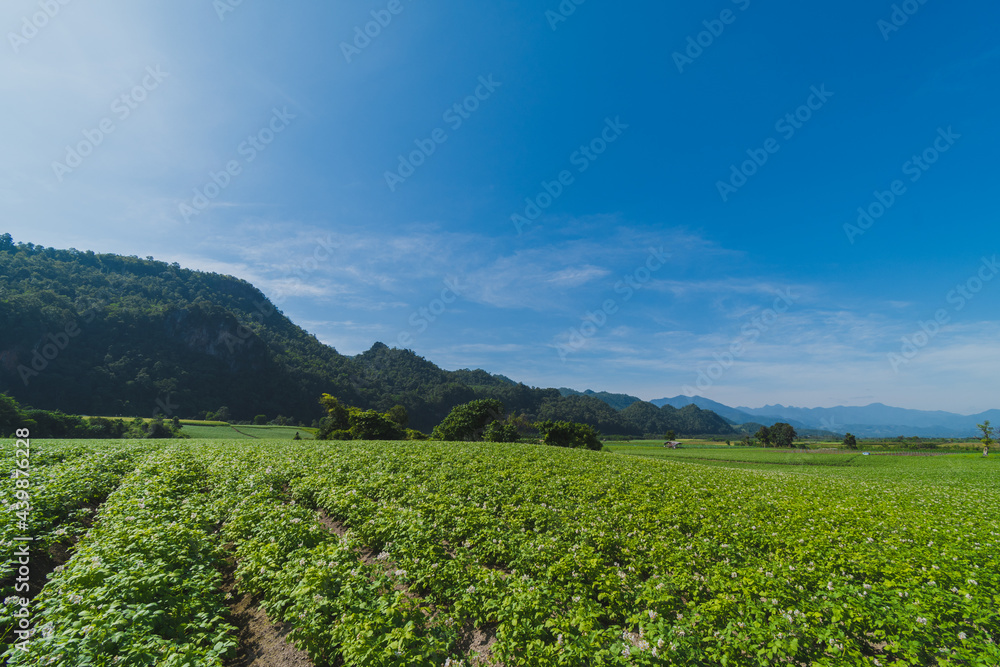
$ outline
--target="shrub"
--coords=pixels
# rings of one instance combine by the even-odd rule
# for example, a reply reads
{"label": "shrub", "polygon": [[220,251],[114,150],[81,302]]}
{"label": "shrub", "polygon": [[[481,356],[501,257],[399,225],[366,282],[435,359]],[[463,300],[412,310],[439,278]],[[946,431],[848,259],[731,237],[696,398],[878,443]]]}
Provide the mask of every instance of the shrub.
{"label": "shrub", "polygon": [[483,437],[484,441],[502,443],[517,442],[519,439],[519,433],[517,427],[509,421],[503,422],[494,419],[486,428],[483,433]]}
{"label": "shrub", "polygon": [[536,424],[539,431],[545,434],[544,444],[552,446],[575,448],[585,448],[597,451],[602,450],[602,444],[598,438],[599,433],[596,429],[588,425],[561,421],[557,422],[547,421]]}
{"label": "shrub", "polygon": [[499,399],[479,399],[455,407],[450,413],[434,430],[433,435],[435,439],[450,441],[482,441],[485,428],[492,422],[503,418],[506,410],[504,405]]}
{"label": "shrub", "polygon": [[127,425],[122,419],[112,420],[101,417],[92,417],[87,420],[88,425],[87,436],[91,438],[104,439],[121,438],[127,429]]}
{"label": "shrub", "polygon": [[401,405],[396,405],[386,412],[386,416],[388,417],[400,427],[405,429],[409,421],[408,413],[405,407]]}
{"label": "shrub", "polygon": [[375,410],[361,411],[352,410],[349,419],[351,425],[350,430],[353,439],[362,440],[398,440],[403,439],[404,433],[397,423],[384,414]]}

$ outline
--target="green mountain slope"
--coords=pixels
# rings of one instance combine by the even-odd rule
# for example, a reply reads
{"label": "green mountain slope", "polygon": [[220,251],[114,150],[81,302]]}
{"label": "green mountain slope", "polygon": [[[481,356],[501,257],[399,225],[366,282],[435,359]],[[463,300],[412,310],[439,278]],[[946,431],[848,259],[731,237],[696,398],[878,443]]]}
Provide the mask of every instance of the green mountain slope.
{"label": "green mountain slope", "polygon": [[354,406],[385,410],[399,403],[408,409],[411,427],[428,432],[456,405],[478,398],[499,398],[509,410],[534,419],[570,420],[592,424],[606,434],[639,435],[673,429],[680,433],[732,433],[725,420],[677,415],[661,409],[659,419],[635,418],[592,395],[562,396],[557,389],[532,388],[480,370],[447,371],[407,350],[391,349],[379,342],[366,352],[349,358],[294,324],[252,284],[230,276],[194,271],[151,259],[14,244],[8,235],[0,235],[0,390],[27,405],[82,415],[194,417],[227,406],[233,419],[248,420],[259,414],[288,417],[308,424],[322,415],[317,399],[325,391]]}

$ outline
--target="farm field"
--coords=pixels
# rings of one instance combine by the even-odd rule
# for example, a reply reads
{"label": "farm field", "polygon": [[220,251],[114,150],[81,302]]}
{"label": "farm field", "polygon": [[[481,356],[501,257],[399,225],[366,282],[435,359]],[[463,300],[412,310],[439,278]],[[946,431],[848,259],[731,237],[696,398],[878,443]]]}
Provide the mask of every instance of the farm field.
{"label": "farm field", "polygon": [[[282,426],[272,425],[234,425],[227,422],[204,420],[185,420],[180,420],[182,434],[193,439],[210,439],[223,440],[246,439],[271,439],[276,440],[293,439],[297,432],[302,439],[313,439],[318,429],[309,427]],[[152,418],[142,418],[147,424],[155,420]],[[107,419],[120,419],[117,417],[103,417]]]}
{"label": "farm field", "polygon": [[659,446],[626,446],[610,446],[613,452],[637,456],[684,462],[711,463],[716,462],[750,464],[833,466],[847,465],[857,457],[864,456],[860,451],[843,450],[834,452],[828,451],[807,451],[794,449],[726,447],[717,448],[689,447],[673,450]]}
{"label": "farm field", "polygon": [[[651,440],[642,440],[636,439],[627,441],[609,441],[605,443],[610,446],[619,447],[653,447],[662,448],[664,441],[663,439]],[[727,449],[732,448],[723,442],[708,440],[682,439],[683,446],[689,447],[708,448],[725,448]]]}
{"label": "farm field", "polygon": [[222,440],[247,439],[292,440],[297,432],[302,439],[312,440],[316,429],[305,427],[273,426],[230,425],[225,423],[213,424],[206,424],[186,423],[183,419],[181,433],[195,439],[209,439]]}
{"label": "farm field", "polygon": [[[0,537],[9,553],[17,535],[34,535],[32,564],[80,540],[31,605],[33,634],[22,651],[14,647],[13,570],[1,571],[0,639],[9,665],[230,665],[239,651],[223,574],[235,565],[235,595],[253,594],[272,620],[294,628],[289,638],[309,653],[315,665],[977,665],[1000,665],[1000,524],[995,509],[1000,493],[997,456],[862,457],[852,454],[799,454],[840,463],[788,465],[774,458],[796,452],[740,450],[662,450],[656,458],[535,446],[479,443],[384,443],[251,440],[192,440],[184,441],[34,441],[31,458],[31,511],[26,531],[5,519]],[[5,448],[0,499],[11,513],[16,509],[15,456]],[[750,461],[726,460],[724,454],[758,456]]]}
{"label": "farm field", "polygon": [[670,450],[657,447],[611,447],[616,453],[681,462],[697,465],[834,477],[853,479],[870,479],[874,481],[908,480],[917,484],[942,485],[993,484],[997,467],[992,458],[983,461],[979,453],[944,453],[916,452],[914,456],[875,452],[867,456],[860,451],[841,450],[832,452],[751,448],[701,449]]}

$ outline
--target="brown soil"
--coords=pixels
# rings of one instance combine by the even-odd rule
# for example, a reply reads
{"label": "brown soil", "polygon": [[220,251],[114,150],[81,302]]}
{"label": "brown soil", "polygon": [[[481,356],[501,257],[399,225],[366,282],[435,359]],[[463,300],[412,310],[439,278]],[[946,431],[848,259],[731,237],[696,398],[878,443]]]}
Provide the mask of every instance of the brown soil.
{"label": "brown soil", "polygon": [[[15,549],[23,545],[28,545],[32,552],[30,556],[29,591],[16,594],[20,597],[32,599],[39,594],[48,581],[49,576],[54,572],[55,568],[66,564],[72,556],[72,549],[83,535],[70,537],[70,544],[57,543],[50,545],[44,553],[37,553],[37,546],[31,542],[15,542]],[[82,525],[89,530],[93,523],[95,515],[93,513],[81,521]],[[16,575],[0,582],[0,586],[4,587],[13,585],[16,581]],[[82,506],[96,512],[97,505],[88,503]]]}
{"label": "brown soil", "polygon": [[331,518],[327,515],[325,511],[321,509],[318,513],[318,520],[328,531],[342,537],[346,534],[347,528],[342,523]]}
{"label": "brown soil", "polygon": [[502,663],[495,659],[492,654],[492,647],[496,642],[496,625],[491,625],[481,629],[470,624],[463,628],[458,646],[460,650],[469,652],[472,667],[503,667]]}
{"label": "brown soil", "polygon": [[235,590],[235,560],[228,558],[224,578],[224,592],[234,594],[228,604],[231,612],[231,621],[238,629],[237,635],[239,646],[237,656],[226,662],[226,667],[314,667],[307,653],[293,646],[286,636],[292,631],[292,625],[284,623],[274,624],[259,606],[259,601],[249,594],[238,595]]}

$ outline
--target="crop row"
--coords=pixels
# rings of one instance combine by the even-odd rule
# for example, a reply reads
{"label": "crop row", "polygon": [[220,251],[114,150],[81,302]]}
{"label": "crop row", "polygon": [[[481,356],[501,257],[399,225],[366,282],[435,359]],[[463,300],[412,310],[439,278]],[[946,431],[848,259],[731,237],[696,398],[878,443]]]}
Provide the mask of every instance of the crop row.
{"label": "crop row", "polygon": [[[12,456],[4,457],[0,487],[0,506],[4,515],[0,525],[0,548],[3,554],[0,570],[0,650],[12,639],[13,615],[20,605],[14,604],[14,598],[30,596],[39,591],[22,588],[29,582],[15,580],[20,561],[14,557],[15,547],[29,544],[29,565],[36,570],[49,567],[49,549],[55,545],[67,545],[86,532],[96,506],[119,484],[124,475],[134,468],[134,460],[139,450],[134,446],[119,446],[90,452],[79,444],[34,450],[27,473],[16,467]],[[14,540],[20,536],[31,536],[34,540],[27,543]],[[23,480],[24,488],[17,488],[17,480]],[[19,490],[27,500],[23,500],[17,495]]]}
{"label": "crop row", "polygon": [[221,508],[205,489],[205,466],[186,452],[150,453],[101,507],[97,524],[78,544],[73,558],[55,574],[33,604],[33,634],[24,651],[12,646],[5,655],[10,665],[161,665],[165,667],[221,667],[223,658],[235,650],[234,628],[226,622],[227,613],[220,584],[223,555],[211,535],[218,525]]}
{"label": "crop row", "polygon": [[427,622],[433,612],[424,600],[409,593],[403,583],[405,574],[393,569],[383,558],[371,557],[357,539],[342,536],[321,523],[317,512],[288,499],[286,489],[301,465],[274,457],[244,457],[235,466],[229,461],[218,461],[219,475],[212,478],[221,497],[239,498],[228,517],[222,532],[223,539],[234,545],[239,565],[236,574],[240,590],[257,596],[272,620],[294,624],[293,639],[319,664],[384,665],[422,664],[440,665],[457,654],[458,629],[444,615]]}
{"label": "crop row", "polygon": [[[35,550],[42,552],[52,544],[65,541],[81,533],[92,509],[85,506],[99,502],[115,488],[125,474],[134,468],[136,458],[141,450],[135,445],[124,445],[87,452],[76,448],[63,451],[57,456],[50,454],[46,464],[33,458],[25,475],[9,460],[0,473],[0,503],[5,513],[4,520],[0,525],[0,544],[6,556],[16,535],[29,535],[33,537]],[[0,566],[0,582],[10,576],[9,564],[6,560]],[[20,490],[27,495],[28,501],[23,501],[16,493]],[[25,519],[23,527],[19,518],[21,511]],[[22,489],[16,485],[19,480],[26,486]]]}

